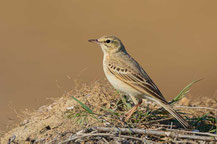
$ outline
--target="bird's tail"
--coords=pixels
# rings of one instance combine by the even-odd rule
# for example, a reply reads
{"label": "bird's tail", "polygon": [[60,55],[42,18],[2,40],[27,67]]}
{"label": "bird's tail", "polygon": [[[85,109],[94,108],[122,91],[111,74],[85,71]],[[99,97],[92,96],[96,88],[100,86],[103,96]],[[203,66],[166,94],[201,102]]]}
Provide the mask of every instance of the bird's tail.
{"label": "bird's tail", "polygon": [[157,103],[165,109],[174,117],[181,123],[179,124],[183,124],[182,125],[185,129],[190,128],[190,127],[189,123],[185,120],[184,119],[181,115],[176,112],[167,102],[162,102],[164,101],[157,100],[151,97],[148,97],[148,99],[149,99],[156,102]]}

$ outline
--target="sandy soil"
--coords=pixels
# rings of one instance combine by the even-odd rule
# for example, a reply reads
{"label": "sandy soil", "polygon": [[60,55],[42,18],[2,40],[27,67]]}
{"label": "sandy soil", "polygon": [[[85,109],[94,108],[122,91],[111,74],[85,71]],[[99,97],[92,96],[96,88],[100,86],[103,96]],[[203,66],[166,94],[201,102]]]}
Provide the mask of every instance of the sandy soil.
{"label": "sandy soil", "polygon": [[[24,119],[12,129],[3,135],[2,134],[1,142],[2,144],[11,143],[55,143],[63,141],[76,132],[80,130],[88,127],[97,126],[106,126],[106,122],[100,122],[96,119],[92,117],[87,117],[87,121],[83,124],[79,124],[78,119],[73,118],[73,114],[79,112],[84,111],[81,107],[71,96],[75,97],[84,103],[96,113],[104,115],[107,113],[101,109],[103,107],[108,109],[114,107],[115,103],[119,100],[120,94],[116,91],[106,82],[96,82],[92,84],[78,84],[75,89],[67,93],[59,99],[55,100],[52,104],[40,107],[38,110],[30,113],[25,113],[25,119]],[[208,113],[212,115],[216,115],[217,102],[210,98],[200,98],[192,100],[188,98],[184,98],[178,105],[196,106],[205,107],[209,107],[213,109],[187,109],[188,116],[190,117],[202,115],[205,113]],[[185,107],[181,110],[186,112]]]}

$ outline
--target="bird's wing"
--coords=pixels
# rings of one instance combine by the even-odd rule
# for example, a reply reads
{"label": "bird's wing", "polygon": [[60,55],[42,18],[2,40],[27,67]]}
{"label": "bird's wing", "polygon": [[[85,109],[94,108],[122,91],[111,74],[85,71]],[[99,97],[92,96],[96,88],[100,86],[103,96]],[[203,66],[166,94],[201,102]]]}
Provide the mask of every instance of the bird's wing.
{"label": "bird's wing", "polygon": [[167,103],[165,99],[157,87],[150,78],[145,72],[143,69],[138,71],[132,71],[134,70],[128,67],[126,68],[127,67],[121,68],[123,67],[118,67],[118,66],[111,63],[108,63],[107,66],[108,71],[113,75],[119,79],[132,87],[145,94],[149,96],[155,97],[160,100]]}
{"label": "bird's wing", "polygon": [[152,80],[140,65],[140,70],[142,71],[143,75],[145,78],[147,83],[149,83],[154,87],[158,94],[162,96],[163,97],[162,93],[160,91],[153,81]]}

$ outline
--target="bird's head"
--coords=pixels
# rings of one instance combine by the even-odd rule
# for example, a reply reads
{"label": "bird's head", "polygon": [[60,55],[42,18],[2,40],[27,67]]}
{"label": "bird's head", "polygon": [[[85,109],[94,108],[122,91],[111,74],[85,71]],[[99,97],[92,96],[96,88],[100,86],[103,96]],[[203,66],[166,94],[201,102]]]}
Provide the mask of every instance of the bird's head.
{"label": "bird's head", "polygon": [[109,54],[116,53],[120,51],[125,51],[125,49],[121,41],[117,37],[113,36],[104,36],[98,39],[91,39],[87,41],[92,42],[94,42],[100,45],[104,53],[105,54]]}

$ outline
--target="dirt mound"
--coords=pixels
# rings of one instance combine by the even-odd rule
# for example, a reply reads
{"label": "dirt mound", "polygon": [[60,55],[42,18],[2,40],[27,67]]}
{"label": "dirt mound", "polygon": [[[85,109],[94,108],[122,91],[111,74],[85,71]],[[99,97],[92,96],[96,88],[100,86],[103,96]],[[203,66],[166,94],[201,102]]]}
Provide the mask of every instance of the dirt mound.
{"label": "dirt mound", "polygon": [[[72,108],[78,106],[77,102],[73,100],[71,96],[73,96],[77,98],[92,108],[97,112],[99,112],[99,107],[103,106],[108,108],[111,102],[117,100],[118,96],[117,92],[115,92],[109,85],[105,85],[97,81],[96,83],[89,85],[84,84],[84,85],[73,90],[69,92],[65,95],[59,99],[54,101],[53,103],[47,106],[42,106],[36,111],[32,113],[21,123],[16,127],[5,134],[1,139],[2,143],[8,143],[9,138],[14,139],[15,142],[19,143],[23,143],[27,141],[31,142],[38,141],[48,142],[50,140],[57,138],[59,134],[69,131],[73,133],[83,128],[77,123],[75,119],[69,118],[68,119],[67,112],[73,113],[81,107]],[[91,122],[94,123],[96,120],[93,119]]]}
{"label": "dirt mound", "polygon": [[[92,127],[110,127],[131,128],[161,129],[175,128],[173,129],[182,128],[176,126],[177,124],[173,118],[164,113],[160,112],[156,114],[152,108],[157,106],[148,104],[149,108],[144,105],[133,116],[129,123],[125,123],[120,119],[132,104],[128,100],[126,97],[122,96],[116,91],[106,82],[96,82],[92,84],[85,84],[79,85],[73,90],[49,105],[40,107],[37,111],[31,113],[18,125],[13,129],[6,133],[4,135],[1,139],[1,143],[56,143],[64,141],[80,130]],[[205,132],[216,133],[215,129],[216,129],[217,102],[213,99],[209,98],[199,98],[193,101],[189,99],[185,98],[180,102],[188,105],[186,106],[173,106],[185,113],[185,117],[190,120],[196,130]],[[79,142],[89,141],[103,143],[107,142],[111,143],[115,141],[114,134],[108,133],[93,139],[83,139],[79,137]],[[165,138],[147,137],[141,134],[135,134],[136,137],[159,141],[165,140]],[[87,106],[91,111],[84,110],[72,97],[72,96],[76,98]],[[118,141],[122,142],[130,139],[134,140],[129,137],[119,135],[115,138],[119,138]]]}

